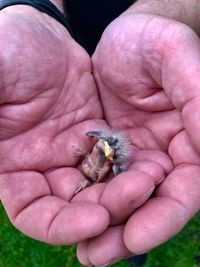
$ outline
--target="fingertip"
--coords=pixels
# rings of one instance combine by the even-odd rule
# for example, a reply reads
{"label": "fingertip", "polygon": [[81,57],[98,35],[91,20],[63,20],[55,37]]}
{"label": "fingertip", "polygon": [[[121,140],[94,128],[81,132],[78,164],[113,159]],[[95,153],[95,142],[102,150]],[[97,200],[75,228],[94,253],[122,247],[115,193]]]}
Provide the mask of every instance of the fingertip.
{"label": "fingertip", "polygon": [[76,254],[79,261],[82,265],[89,266],[91,265],[89,261],[88,254],[88,241],[83,241],[78,244]]}
{"label": "fingertip", "polygon": [[142,254],[165,242],[166,241],[178,232],[180,231],[187,221],[187,217],[183,208],[182,205],[174,200],[167,198],[156,198],[151,199],[132,215],[128,221],[125,227],[124,232],[124,241],[126,246],[129,250],[135,254]]}
{"label": "fingertip", "polygon": [[163,169],[165,173],[169,173],[174,169],[174,165],[170,157],[165,153],[159,150],[135,150],[135,152],[133,156],[134,161],[147,161],[155,163],[161,166]]}
{"label": "fingertip", "polygon": [[163,181],[165,177],[165,173],[164,170],[161,165],[155,162],[149,161],[136,161],[131,165],[131,169],[139,171],[144,172],[149,175],[150,175],[155,184],[156,185],[157,185]]}
{"label": "fingertip", "polygon": [[45,176],[51,189],[51,191],[53,195],[68,201],[74,196],[74,193],[77,188],[78,184],[85,179],[83,175],[78,169],[70,167],[61,167],[63,168],[58,168],[47,172],[46,171]]}
{"label": "fingertip", "polygon": [[99,200],[104,190],[106,185],[103,183],[98,183],[93,185],[92,185],[84,189],[74,196],[71,202],[73,203],[82,202],[87,202],[99,204]]}
{"label": "fingertip", "polygon": [[109,215],[106,209],[99,205],[91,203],[70,203],[58,214],[51,224],[48,236],[50,242],[57,244],[71,244],[79,242],[98,235],[104,231],[108,226],[110,222]]}
{"label": "fingertip", "polygon": [[154,183],[150,176],[142,172],[133,170],[122,173],[114,178],[107,186],[101,197],[100,202],[109,212],[111,217],[111,224],[115,224],[114,225],[122,223],[126,218],[132,214],[134,210],[144,203],[150,196],[155,188]]}
{"label": "fingertip", "polygon": [[118,226],[114,226],[110,227],[99,236],[91,240],[88,245],[88,252],[89,262],[95,265],[96,266],[109,266],[114,263],[115,263],[121,259],[124,258],[130,257],[132,254],[127,249],[125,246],[123,239],[123,233],[124,227],[125,226],[122,225]]}

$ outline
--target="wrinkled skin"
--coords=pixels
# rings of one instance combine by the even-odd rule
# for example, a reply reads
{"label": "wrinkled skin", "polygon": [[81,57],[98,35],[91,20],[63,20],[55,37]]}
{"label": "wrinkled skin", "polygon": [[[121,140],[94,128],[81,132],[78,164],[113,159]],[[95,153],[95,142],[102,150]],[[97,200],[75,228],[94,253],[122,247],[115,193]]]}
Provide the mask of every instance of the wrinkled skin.
{"label": "wrinkled skin", "polygon": [[58,23],[46,15],[27,7],[15,14],[16,9],[10,8],[1,15],[0,26],[0,34],[2,38],[0,44],[1,53],[0,60],[1,78],[0,76],[1,96],[0,119],[1,134],[0,151],[0,197],[13,224],[24,233],[32,237],[49,243],[70,244],[96,235],[105,230],[109,223],[108,211],[98,204],[81,202],[77,203],[69,203],[80,181],[85,179],[77,168],[83,155],[95,145],[85,136],[85,132],[94,129],[96,125],[106,124],[100,119],[102,115],[102,110],[91,71],[91,60],[84,50],[75,43],[65,29]]}
{"label": "wrinkled skin", "polygon": [[[110,182],[101,196],[100,203],[110,211],[112,225],[103,234],[89,241],[81,242],[78,248],[78,256],[81,262],[85,264],[92,263],[96,265],[111,264],[119,259],[130,255],[129,250],[133,253],[138,254],[145,252],[157,246],[177,233],[200,208],[200,159],[199,155],[200,149],[200,107],[199,103],[200,89],[199,77],[200,69],[200,42],[197,36],[186,26],[177,22],[154,16],[144,15],[135,15],[128,13],[115,20],[106,30],[93,56],[94,71],[104,109],[106,121],[113,127],[122,127],[128,134],[135,148],[133,155],[135,161],[129,171],[121,174]],[[154,197],[145,202],[146,203],[133,214],[133,210],[144,202],[145,197],[149,196],[155,184],[159,183],[165,175],[166,177],[156,192]],[[131,217],[126,222],[127,214]]]}
{"label": "wrinkled skin", "polygon": [[[0,157],[1,161],[0,174],[0,197],[13,224],[27,235],[49,243],[68,244],[79,242],[77,254],[82,263],[100,265],[152,249],[178,232],[199,208],[200,198],[199,137],[200,127],[198,97],[199,93],[200,43],[196,35],[184,25],[163,18],[128,14],[124,15],[108,27],[93,57],[94,73],[101,99],[99,99],[92,74],[90,58],[84,50],[76,44],[61,25],[49,17],[29,7],[20,10],[15,7],[1,13],[0,30],[1,41],[0,70],[1,103],[0,112]],[[107,122],[112,127],[122,127],[133,143],[132,164],[129,170],[119,175],[107,184],[101,183],[87,188],[73,197],[78,184],[84,178],[77,168],[82,159],[81,155],[92,148],[93,144],[84,133],[102,125],[104,128]],[[163,181],[152,199],[147,200],[157,184]],[[104,111],[106,122],[102,120]],[[133,211],[144,203],[136,212]]]}

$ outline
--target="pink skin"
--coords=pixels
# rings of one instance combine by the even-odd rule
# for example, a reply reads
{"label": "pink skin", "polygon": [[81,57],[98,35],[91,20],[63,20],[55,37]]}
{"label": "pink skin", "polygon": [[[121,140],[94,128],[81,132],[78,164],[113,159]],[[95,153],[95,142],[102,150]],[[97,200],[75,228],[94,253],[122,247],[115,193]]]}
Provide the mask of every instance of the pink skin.
{"label": "pink skin", "polygon": [[0,29],[0,71],[0,97],[1,101],[0,112],[0,197],[11,221],[19,230],[32,237],[46,242],[60,244],[69,244],[95,236],[104,231],[109,223],[109,215],[107,210],[97,203],[86,203],[82,200],[77,203],[69,203],[79,182],[85,178],[76,167],[82,159],[81,154],[91,149],[94,143],[85,136],[85,132],[92,130],[98,125],[105,125],[102,119],[102,111],[93,76],[91,74],[91,60],[85,51],[75,43],[63,26],[48,16],[29,7],[23,7],[23,11],[13,7],[1,12]]}
{"label": "pink skin", "polygon": [[[110,215],[106,208],[98,203],[106,185],[100,184],[85,190],[73,198],[75,190],[79,184],[84,178],[78,169],[83,154],[89,151],[94,146],[93,138],[88,138],[85,133],[100,127],[105,128],[106,124],[102,119],[102,108],[98,97],[94,79],[91,73],[91,60],[85,51],[78,45],[73,40],[64,28],[52,18],[30,7],[20,6],[13,6],[1,11],[0,33],[2,37],[0,45],[1,53],[0,63],[1,77],[0,82],[1,90],[0,125],[1,129],[0,134],[0,197],[11,221],[19,230],[32,237],[49,243],[62,244],[70,244],[94,237],[105,231],[110,223]],[[137,187],[133,187],[132,191],[138,194],[132,197],[130,190],[128,200],[123,199],[123,206],[126,210],[123,220],[131,214],[135,208],[143,203],[149,196],[156,182],[163,174],[162,168],[157,164],[158,171],[153,180],[145,175]],[[123,218],[114,219],[115,215],[113,211],[112,223],[117,224]],[[135,197],[140,198],[139,202],[129,207],[129,202],[133,202]]]}
{"label": "pink skin", "polygon": [[[177,233],[199,208],[200,199],[199,170],[200,159],[198,154],[199,150],[199,107],[197,99],[199,92],[199,40],[193,32],[182,24],[167,20],[150,16],[124,15],[108,27],[93,57],[94,70],[101,98],[100,102],[91,69],[91,60],[85,51],[75,43],[65,29],[53,19],[29,7],[9,7],[1,13],[0,30],[0,54],[0,104],[0,198],[12,222],[19,230],[32,237],[49,243],[68,244],[79,242],[77,254],[82,263],[100,265],[151,249]],[[85,189],[73,197],[78,184],[84,177],[77,168],[82,160],[81,154],[91,150],[94,144],[84,133],[104,126],[102,102],[107,123],[114,127],[123,127],[133,144],[131,166],[129,170],[116,177],[107,184],[101,183]],[[147,201],[155,186],[161,182],[167,174],[166,179],[158,189],[155,197]]]}
{"label": "pink skin", "polygon": [[[135,148],[132,157],[134,161],[129,171],[121,174],[110,182],[101,196],[100,203],[109,210],[112,225],[102,234],[91,240],[80,242],[77,252],[79,260],[86,265],[91,263],[99,266],[115,262],[121,258],[130,256],[130,252],[138,254],[148,251],[162,243],[177,233],[200,208],[200,118],[200,85],[199,81],[200,65],[200,41],[193,31],[183,24],[156,16],[126,13],[114,21],[105,31],[93,56],[94,72],[101,98],[107,122],[113,127],[122,127],[127,133]],[[144,202],[145,197],[149,197],[155,184],[157,184],[163,179],[165,174],[166,178],[156,191],[154,197]],[[136,211],[132,211],[142,203],[145,203]]]}

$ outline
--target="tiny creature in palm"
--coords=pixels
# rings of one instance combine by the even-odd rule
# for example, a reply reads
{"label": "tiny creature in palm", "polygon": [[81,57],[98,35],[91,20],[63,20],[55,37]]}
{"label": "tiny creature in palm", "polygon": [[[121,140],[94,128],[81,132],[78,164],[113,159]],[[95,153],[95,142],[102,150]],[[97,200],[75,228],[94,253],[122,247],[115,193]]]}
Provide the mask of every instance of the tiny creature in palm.
{"label": "tiny creature in palm", "polygon": [[83,173],[87,179],[79,184],[78,189],[77,187],[76,193],[77,193],[86,187],[92,184],[97,183],[101,181],[112,171],[115,176],[126,170],[128,166],[128,160],[130,152],[130,143],[127,137],[121,132],[113,130],[106,131],[91,131],[86,133],[87,136],[97,138],[97,141],[94,146],[90,154],[86,155],[85,159],[83,160],[81,165],[81,169]]}

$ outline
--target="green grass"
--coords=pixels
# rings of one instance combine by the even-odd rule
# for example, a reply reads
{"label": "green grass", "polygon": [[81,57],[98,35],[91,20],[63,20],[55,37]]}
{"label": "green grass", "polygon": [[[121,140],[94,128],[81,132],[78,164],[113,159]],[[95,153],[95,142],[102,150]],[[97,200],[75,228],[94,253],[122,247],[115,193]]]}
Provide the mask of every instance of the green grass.
{"label": "green grass", "polygon": [[[0,206],[0,267],[79,267],[81,266],[76,259],[75,246],[66,247],[62,246],[51,246],[31,239],[25,236],[15,229],[10,223],[1,205]],[[200,214],[197,214],[190,222],[181,233],[171,240],[149,253],[147,262],[143,267],[200,267]],[[130,265],[126,261],[122,261],[112,266],[119,267],[129,267]]]}

